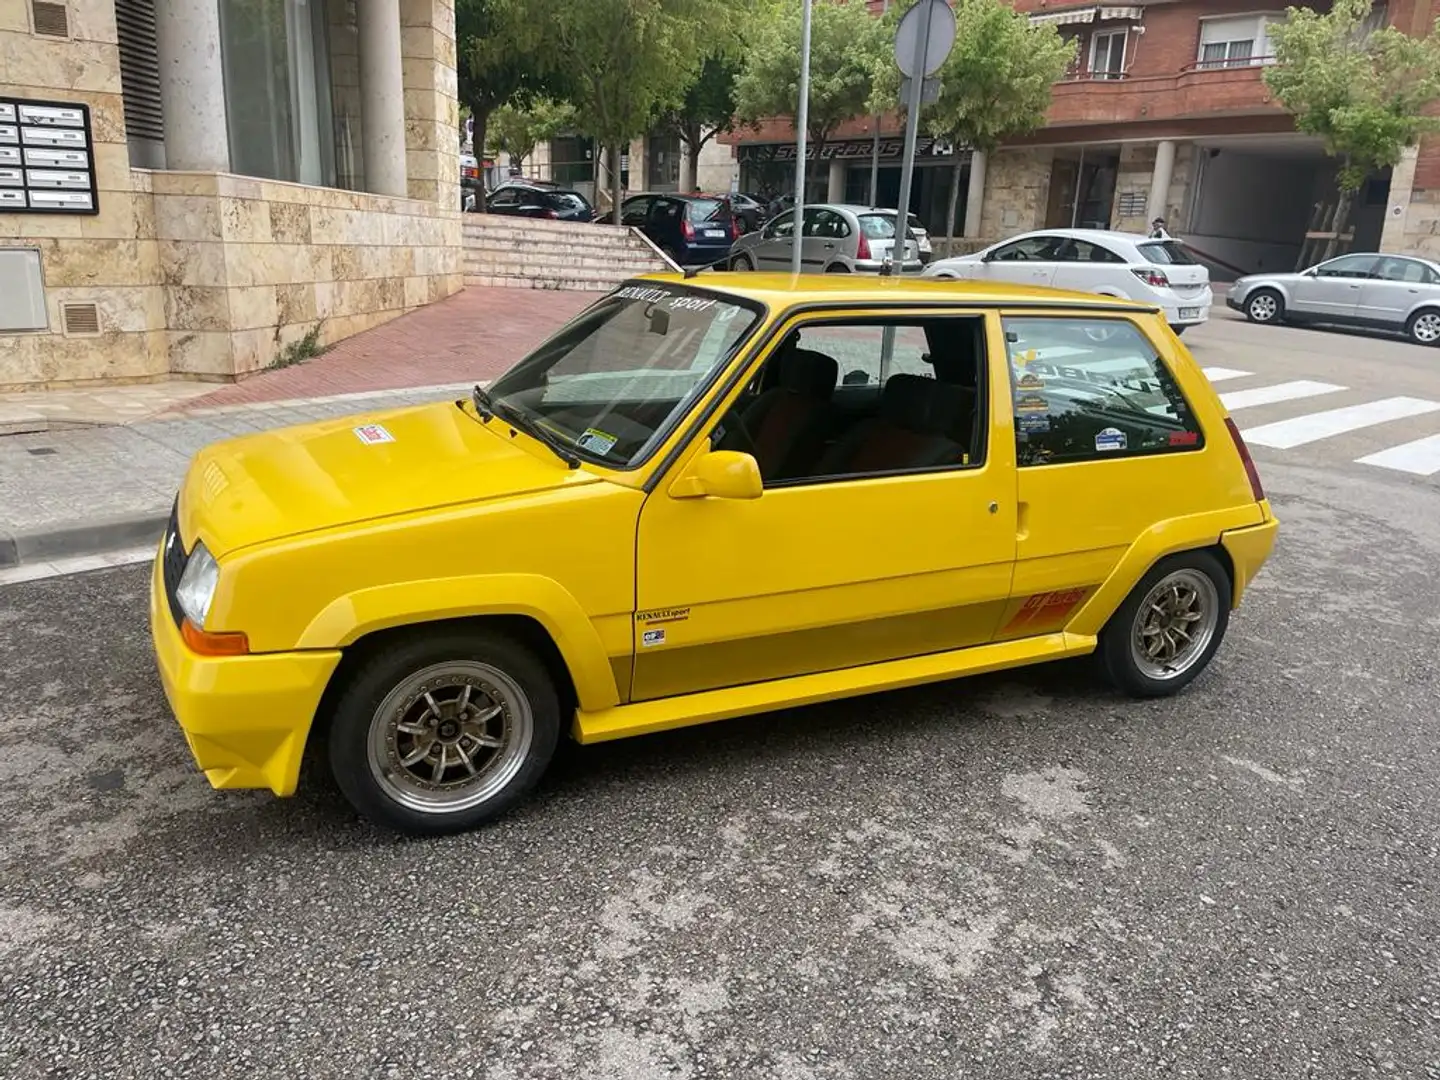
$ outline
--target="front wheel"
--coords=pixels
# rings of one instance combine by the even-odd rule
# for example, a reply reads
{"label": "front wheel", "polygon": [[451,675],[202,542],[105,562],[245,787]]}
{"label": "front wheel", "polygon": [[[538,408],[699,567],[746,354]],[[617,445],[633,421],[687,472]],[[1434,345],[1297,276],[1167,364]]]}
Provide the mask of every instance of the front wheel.
{"label": "front wheel", "polygon": [[1160,561],[1143,578],[1109,620],[1100,636],[1099,655],[1105,674],[1116,688],[1133,697],[1160,697],[1178,693],[1206,668],[1227,631],[1232,594],[1229,577],[1217,559],[1206,551],[1180,553]]}
{"label": "front wheel", "polygon": [[1416,313],[1409,321],[1406,328],[1407,336],[1416,344],[1431,346],[1440,345],[1440,310],[1426,310]]}
{"label": "front wheel", "polygon": [[1278,292],[1270,289],[1259,289],[1248,297],[1244,306],[1244,313],[1249,321],[1261,324],[1272,324],[1280,322],[1284,315],[1284,301]]}
{"label": "front wheel", "polygon": [[735,271],[747,272],[755,270],[755,266],[752,260],[746,255],[741,254],[733,257],[730,263],[730,270]]}
{"label": "front wheel", "polygon": [[329,739],[330,763],[337,785],[358,812],[378,825],[413,835],[434,835],[469,830],[506,812],[529,792],[548,766],[561,733],[559,697],[544,664],[527,648],[496,634],[450,632],[412,638],[381,649],[361,662],[337,702]]}

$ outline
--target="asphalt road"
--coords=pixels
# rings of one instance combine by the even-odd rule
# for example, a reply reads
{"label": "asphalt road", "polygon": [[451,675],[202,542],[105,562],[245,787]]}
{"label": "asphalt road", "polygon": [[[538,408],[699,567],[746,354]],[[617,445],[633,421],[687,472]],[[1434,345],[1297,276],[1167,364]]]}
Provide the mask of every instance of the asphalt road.
{"label": "asphalt road", "polygon": [[145,641],[143,567],[0,587],[0,1077],[413,1077],[835,1080],[1088,1077],[1440,1077],[1440,763],[1435,642],[1440,631],[1440,490],[1435,481],[1275,454],[1262,467],[1283,525],[1280,548],[1237,616],[1213,668],[1178,700],[1136,705],[1094,686],[1079,665],[1012,673],[571,752],[519,814],[474,835],[432,842],[402,842],[358,822],[327,784],[312,784],[293,800],[209,790],[166,712]]}

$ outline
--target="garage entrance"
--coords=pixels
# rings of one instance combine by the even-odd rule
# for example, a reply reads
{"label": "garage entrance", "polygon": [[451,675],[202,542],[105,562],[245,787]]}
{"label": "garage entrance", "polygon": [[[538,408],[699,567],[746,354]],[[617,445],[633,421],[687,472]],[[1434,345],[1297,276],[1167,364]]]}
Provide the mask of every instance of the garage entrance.
{"label": "garage entrance", "polygon": [[[1246,273],[1295,270],[1317,204],[1333,205],[1337,199],[1335,163],[1326,156],[1319,141],[1298,135],[1288,139],[1272,136],[1197,142],[1195,171],[1184,241],[1233,276]],[[1371,179],[1356,196],[1350,221],[1355,233],[1348,250],[1371,251],[1378,249],[1389,188],[1389,169]]]}

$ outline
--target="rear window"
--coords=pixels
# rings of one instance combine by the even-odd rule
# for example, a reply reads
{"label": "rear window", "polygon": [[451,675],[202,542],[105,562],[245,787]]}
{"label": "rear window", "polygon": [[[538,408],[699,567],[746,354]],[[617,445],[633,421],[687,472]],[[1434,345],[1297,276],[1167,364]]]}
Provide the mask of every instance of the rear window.
{"label": "rear window", "polygon": [[1178,242],[1169,241],[1140,244],[1136,247],[1143,259],[1151,263],[1158,264],[1185,265],[1199,265],[1198,261]]}
{"label": "rear window", "polygon": [[687,215],[692,222],[706,221],[719,216],[719,212],[725,205],[722,201],[710,199],[693,199],[688,202]]}
{"label": "rear window", "polygon": [[552,198],[555,203],[567,209],[586,210],[590,208],[588,202],[576,192],[559,192],[554,194]]}
{"label": "rear window", "polygon": [[880,214],[865,214],[858,217],[859,224],[865,236],[869,239],[890,239],[894,237],[896,230],[894,217]]}

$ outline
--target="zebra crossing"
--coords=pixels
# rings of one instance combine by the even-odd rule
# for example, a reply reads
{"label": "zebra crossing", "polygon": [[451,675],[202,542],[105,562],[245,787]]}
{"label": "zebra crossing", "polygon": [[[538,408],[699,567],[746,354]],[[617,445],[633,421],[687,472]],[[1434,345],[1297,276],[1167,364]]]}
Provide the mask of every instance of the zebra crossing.
{"label": "zebra crossing", "polygon": [[[1355,464],[1422,477],[1440,475],[1440,434],[1432,433],[1391,443],[1402,422],[1440,413],[1440,402],[1406,395],[1372,397],[1350,404],[1330,406],[1333,396],[1362,393],[1369,396],[1372,391],[1358,390],[1338,384],[1300,379],[1218,391],[1221,400],[1233,416],[1248,446],[1286,451],[1313,446],[1325,454],[1333,439],[1353,448],[1357,440],[1365,444],[1366,452],[1348,459]],[[1204,372],[1214,385],[1258,378],[1253,372],[1222,367],[1203,367]],[[1305,401],[1306,411],[1271,419],[1260,415],[1268,408],[1290,413],[1289,405]],[[1435,429],[1440,430],[1440,416],[1434,416]]]}

